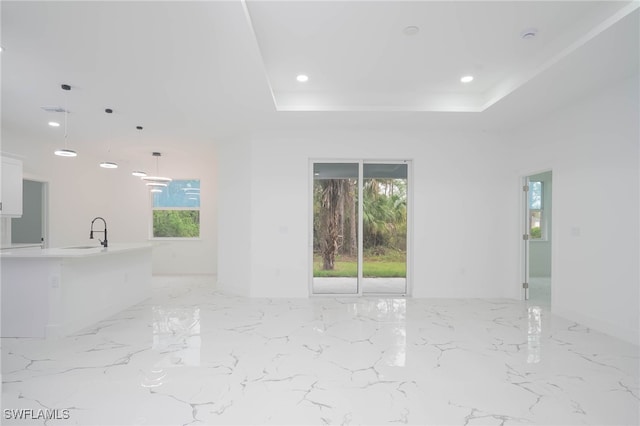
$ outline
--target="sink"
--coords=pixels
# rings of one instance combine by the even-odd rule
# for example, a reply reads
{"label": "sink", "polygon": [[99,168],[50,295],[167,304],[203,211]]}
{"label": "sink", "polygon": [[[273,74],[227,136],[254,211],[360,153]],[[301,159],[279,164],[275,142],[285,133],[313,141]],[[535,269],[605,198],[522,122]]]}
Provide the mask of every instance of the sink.
{"label": "sink", "polygon": [[65,247],[62,249],[85,249],[102,248],[99,246],[74,246],[70,247]]}

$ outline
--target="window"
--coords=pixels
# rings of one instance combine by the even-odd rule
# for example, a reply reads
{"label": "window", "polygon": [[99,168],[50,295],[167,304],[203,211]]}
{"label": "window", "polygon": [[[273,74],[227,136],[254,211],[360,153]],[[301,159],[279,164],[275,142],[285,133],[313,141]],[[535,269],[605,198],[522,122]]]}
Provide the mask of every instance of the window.
{"label": "window", "polygon": [[531,239],[543,239],[544,232],[543,225],[543,182],[537,181],[531,181],[529,184],[529,233]]}
{"label": "window", "polygon": [[153,197],[152,209],[153,219],[153,238],[198,238],[200,235],[200,180],[195,179],[191,180],[175,180],[169,183],[167,187],[162,188],[162,192],[152,193]]}

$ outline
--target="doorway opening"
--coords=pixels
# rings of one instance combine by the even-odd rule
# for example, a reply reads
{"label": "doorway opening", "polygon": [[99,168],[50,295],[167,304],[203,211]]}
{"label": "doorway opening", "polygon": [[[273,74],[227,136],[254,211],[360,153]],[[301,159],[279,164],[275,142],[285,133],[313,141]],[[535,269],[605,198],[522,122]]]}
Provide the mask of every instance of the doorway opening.
{"label": "doorway opening", "polygon": [[552,262],[552,187],[553,179],[551,170],[527,176],[523,179],[524,209],[523,257],[524,261],[523,292],[523,298],[533,304],[548,308],[551,308]]}
{"label": "doorway opening", "polygon": [[409,286],[409,239],[410,235],[409,192],[409,161],[377,161],[325,162],[316,161],[311,163],[312,174],[311,263],[311,273],[310,294],[315,295],[407,295]]}
{"label": "doorway opening", "polygon": [[23,179],[23,212],[21,217],[11,219],[11,246],[20,246],[39,245],[43,247],[48,246],[47,208],[48,192],[48,183],[40,181],[28,179]]}

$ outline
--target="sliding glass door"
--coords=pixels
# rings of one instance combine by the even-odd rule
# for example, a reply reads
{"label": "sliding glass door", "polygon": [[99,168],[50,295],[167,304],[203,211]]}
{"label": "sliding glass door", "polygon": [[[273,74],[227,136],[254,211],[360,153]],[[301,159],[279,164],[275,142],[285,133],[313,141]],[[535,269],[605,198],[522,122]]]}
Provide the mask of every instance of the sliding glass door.
{"label": "sliding glass door", "polygon": [[363,293],[386,294],[405,294],[407,289],[407,164],[364,163],[363,167],[364,171],[363,190]]}
{"label": "sliding glass door", "polygon": [[311,285],[311,294],[361,295],[366,294],[406,294],[407,290],[408,166],[407,162],[360,162],[313,162],[312,209],[313,238],[312,245],[313,271]]}
{"label": "sliding glass door", "polygon": [[312,293],[317,294],[359,294],[358,230],[359,212],[358,199],[359,163],[314,163],[313,169],[313,270]]}

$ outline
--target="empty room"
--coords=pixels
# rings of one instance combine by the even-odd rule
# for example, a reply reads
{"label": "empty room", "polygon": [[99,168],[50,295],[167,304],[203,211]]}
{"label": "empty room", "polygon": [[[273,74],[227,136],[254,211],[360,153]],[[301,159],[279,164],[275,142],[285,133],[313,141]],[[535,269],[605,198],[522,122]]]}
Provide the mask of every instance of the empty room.
{"label": "empty room", "polygon": [[1,154],[0,230],[2,425],[383,425],[636,425],[640,423],[640,7],[639,1],[225,1],[1,1]]}

